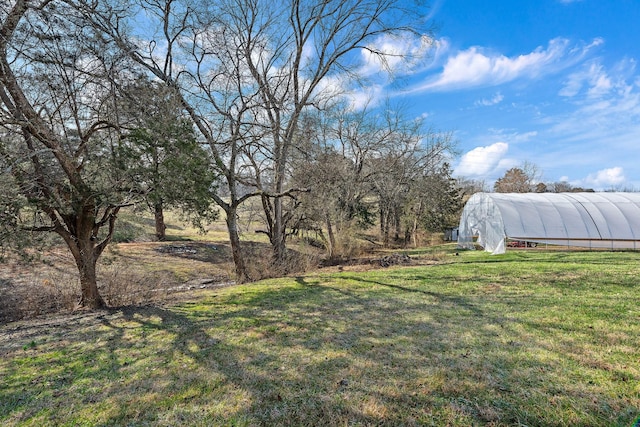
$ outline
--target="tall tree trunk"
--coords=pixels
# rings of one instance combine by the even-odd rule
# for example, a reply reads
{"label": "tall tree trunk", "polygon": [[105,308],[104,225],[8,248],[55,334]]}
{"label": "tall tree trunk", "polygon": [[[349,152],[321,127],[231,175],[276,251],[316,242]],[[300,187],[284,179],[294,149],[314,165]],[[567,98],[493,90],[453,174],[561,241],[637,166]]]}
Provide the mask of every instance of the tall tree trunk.
{"label": "tall tree trunk", "polygon": [[225,210],[226,216],[226,220],[235,268],[236,283],[243,283],[250,280],[242,253],[240,240],[238,232],[237,215],[237,208],[233,206],[228,206]]}
{"label": "tall tree trunk", "polygon": [[273,257],[274,265],[279,269],[283,269],[285,262],[286,245],[285,240],[285,229],[282,196],[275,196],[273,206],[274,226],[272,232],[271,241],[273,252]]}
{"label": "tall tree trunk", "polygon": [[418,240],[417,235],[419,222],[419,218],[421,217],[423,209],[423,203],[421,199],[418,204],[418,208],[414,214],[412,232],[411,232],[413,243],[413,245],[416,249],[418,246]]}
{"label": "tall tree trunk", "polygon": [[[285,135],[277,135],[279,129],[281,129],[279,119],[279,112],[276,116],[277,125],[272,129],[276,130],[274,155],[275,159],[275,171],[274,181],[276,194],[274,198],[273,209],[273,220],[274,226],[272,232],[272,244],[274,260],[274,266],[282,273],[286,273],[286,231],[287,221],[285,220],[284,203],[282,194],[285,186],[286,168],[289,161],[288,156],[288,152],[292,142],[292,138],[296,127],[295,123],[297,119],[292,119],[293,126],[288,130],[292,132]],[[296,116],[300,113],[298,111],[293,114]]]}
{"label": "tall tree trunk", "polygon": [[399,213],[399,209],[397,207],[393,210],[394,232],[394,239],[397,243],[400,239],[401,229],[401,218]]}
{"label": "tall tree trunk", "polygon": [[380,210],[380,222],[381,236],[385,247],[389,245],[390,223],[391,219],[390,210],[388,207],[381,207]]}
{"label": "tall tree trunk", "polygon": [[[77,226],[76,230],[76,235],[72,235],[66,231],[58,232],[63,238],[67,244],[74,258],[80,276],[81,294],[80,306],[92,309],[104,308],[105,303],[99,292],[97,284],[96,264],[101,252],[96,248],[95,239],[93,235],[93,226],[95,218],[91,215],[86,216],[81,214],[79,217],[73,217]],[[85,208],[83,214],[89,210]]]}
{"label": "tall tree trunk", "polygon": [[[97,257],[92,249],[88,250],[80,250],[80,257],[76,258],[76,264],[80,273],[81,297],[80,305],[92,309],[104,308],[105,303],[98,290],[97,283],[96,267],[97,261]],[[78,246],[93,246],[91,241],[91,245],[81,244]]]}
{"label": "tall tree trunk", "polygon": [[336,245],[335,236],[333,231],[333,227],[329,215],[327,215],[326,218],[326,223],[329,239],[329,259],[332,260],[334,259],[336,254],[335,255]]}
{"label": "tall tree trunk", "polygon": [[[77,204],[83,204],[74,214],[69,215],[57,214],[52,210],[49,211],[52,220],[56,225],[53,231],[60,235],[66,243],[74,258],[80,276],[81,294],[80,305],[87,308],[94,309],[102,308],[106,305],[98,290],[96,268],[97,262],[103,251],[111,240],[115,227],[116,220],[120,207],[116,206],[107,206],[101,221],[97,222],[95,205],[90,197]],[[99,242],[97,236],[99,229],[104,225],[108,225],[107,235]],[[61,224],[56,218],[63,218],[65,225]]]}
{"label": "tall tree trunk", "polygon": [[164,219],[163,202],[160,200],[154,204],[155,229],[156,238],[160,241],[164,241],[166,238],[166,225]]}

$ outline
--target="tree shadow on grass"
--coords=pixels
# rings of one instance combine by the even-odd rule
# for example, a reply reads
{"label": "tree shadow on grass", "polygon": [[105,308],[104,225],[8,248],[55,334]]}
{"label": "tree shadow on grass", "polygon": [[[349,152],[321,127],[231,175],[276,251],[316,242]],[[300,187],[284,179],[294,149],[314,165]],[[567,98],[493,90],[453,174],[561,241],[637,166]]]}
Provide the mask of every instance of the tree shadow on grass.
{"label": "tree shadow on grass", "polygon": [[[378,424],[381,418],[362,413],[346,404],[344,395],[353,385],[343,372],[351,368],[348,351],[314,360],[310,351],[303,351],[310,360],[299,365],[291,366],[292,361],[286,354],[287,348],[304,347],[315,347],[317,338],[304,333],[300,336],[293,324],[274,314],[273,309],[279,310],[278,305],[263,301],[254,307],[250,303],[239,310],[220,315],[210,312],[193,315],[189,310],[182,312],[151,307],[142,314],[139,309],[123,310],[124,327],[109,322],[104,325],[118,332],[109,349],[116,354],[132,340],[126,337],[128,324],[137,324],[144,332],[142,342],[157,334],[166,334],[171,337],[160,353],[153,356],[159,358],[157,365],[167,366],[167,370],[154,381],[147,378],[138,384],[136,393],[143,395],[136,400],[146,401],[144,395],[163,394],[178,395],[188,388],[199,390],[202,396],[194,395],[189,403],[181,408],[171,410],[171,414],[162,416],[183,423],[206,421],[210,423],[261,425],[291,425],[314,424],[326,420],[328,425],[341,425],[347,419],[366,424]],[[229,408],[219,412],[194,413],[194,408],[210,406],[209,398],[205,395],[216,388],[229,402]],[[347,349],[356,343],[330,332],[322,338],[323,344]],[[131,405],[121,401],[121,412],[114,416],[109,423],[131,421]],[[154,401],[146,412],[154,414],[150,419],[140,418],[135,421],[158,421],[157,416],[169,408],[161,408]],[[295,307],[304,295],[294,293],[275,297]],[[238,339],[218,337],[215,332],[221,327],[238,331]],[[166,382],[167,376],[173,378],[173,385],[157,390],[157,384]],[[111,394],[120,395],[122,389],[119,385]],[[233,399],[242,400],[240,407]],[[114,366],[122,366],[122,361],[118,361]],[[301,325],[303,331],[310,325]],[[176,364],[181,365],[176,371]]]}
{"label": "tree shadow on grass", "polygon": [[[13,359],[15,352],[26,351],[20,362],[6,364],[7,385],[0,393],[0,419],[47,424],[72,424],[81,422],[83,416],[95,425],[151,424],[158,425],[209,425],[232,424],[265,425],[299,425],[305,419],[312,424],[324,419],[355,419],[376,420],[351,413],[334,394],[346,386],[331,376],[319,376],[322,381],[309,383],[305,370],[312,369],[315,377],[337,366],[349,366],[345,355],[331,356],[306,365],[301,374],[296,368],[288,365],[278,329],[282,322],[272,319],[264,310],[247,308],[220,316],[210,312],[191,315],[189,310],[170,310],[158,307],[130,307],[89,316],[81,325],[73,317],[68,324],[57,322],[34,328],[34,333],[22,338],[36,342],[32,348],[10,350]],[[215,332],[226,326],[238,332],[239,338],[219,336]],[[75,415],[62,410],[64,402],[75,407]],[[260,336],[253,339],[251,329]],[[256,347],[255,340],[264,342]],[[52,334],[45,342],[42,337]],[[286,339],[296,340],[295,334]],[[100,402],[99,409],[91,409]],[[287,299],[295,301],[294,294]]]}
{"label": "tree shadow on grass", "polygon": [[[585,350],[591,364],[601,368],[589,373],[595,380],[577,384],[565,376],[584,375],[572,365],[584,363],[584,357],[565,351],[564,341],[573,339],[559,333],[549,343],[539,323],[520,318],[515,312],[524,307],[521,298],[499,301],[506,310],[501,311],[498,304],[480,302],[485,295],[459,295],[445,290],[438,292],[419,288],[419,282],[428,278],[417,279],[415,287],[369,278],[365,275],[340,275],[341,279],[372,286],[370,298],[365,297],[366,293],[349,291],[349,287],[332,287],[336,292],[352,297],[351,306],[360,305],[364,307],[361,311],[350,310],[350,320],[356,324],[372,326],[384,336],[391,336],[411,347],[415,365],[429,365],[430,361],[437,360],[438,369],[445,367],[449,385],[441,387],[433,396],[445,397],[451,402],[463,402],[459,408],[476,422],[538,423],[557,412],[565,412],[555,417],[556,421],[580,425],[624,425],[635,415],[634,404],[627,400],[633,393],[624,383],[635,376],[628,370],[611,369],[589,350]],[[609,396],[609,384],[596,380],[604,374],[618,382],[617,390],[626,390],[627,398]],[[529,390],[539,395],[530,408],[517,408],[528,399]],[[410,370],[403,378],[410,378],[425,374],[420,369]],[[376,304],[376,299],[397,301],[391,310],[384,304]],[[551,328],[555,331],[562,331],[564,327],[560,317]],[[550,407],[547,413],[535,411],[536,404]],[[380,317],[371,313],[388,311]],[[572,401],[571,409],[561,407]],[[395,292],[379,292],[379,287]],[[398,361],[404,358],[403,352],[399,351]],[[393,367],[396,354],[389,358]],[[427,315],[418,321],[420,311]],[[305,278],[298,278],[298,283],[303,284]],[[631,399],[638,405],[640,399]]]}
{"label": "tree shadow on grass", "polygon": [[[69,320],[42,326],[37,334],[25,336],[17,345],[35,342],[34,348],[12,348],[2,366],[7,378],[0,395],[0,419],[48,424],[77,424],[81,413],[95,425],[151,424],[158,425],[427,425],[438,421],[462,424],[544,424],[541,417],[553,416],[554,407],[546,412],[535,405],[548,405],[553,393],[541,384],[552,382],[559,371],[555,360],[529,357],[526,352],[539,344],[503,313],[494,313],[474,303],[473,297],[446,294],[353,275],[345,278],[359,285],[347,286],[298,276],[288,284],[263,290],[252,287],[246,292],[218,293],[171,308],[153,307],[128,307],[87,316],[84,321]],[[611,410],[598,418],[597,408],[587,408],[584,425],[609,425],[612,418]],[[541,395],[530,397],[531,408],[518,407],[530,387]],[[557,424],[567,424],[571,415],[556,415]],[[74,406],[75,415],[63,410],[65,404]],[[534,371],[536,375],[520,375],[519,371]],[[583,407],[575,402],[577,414]]]}

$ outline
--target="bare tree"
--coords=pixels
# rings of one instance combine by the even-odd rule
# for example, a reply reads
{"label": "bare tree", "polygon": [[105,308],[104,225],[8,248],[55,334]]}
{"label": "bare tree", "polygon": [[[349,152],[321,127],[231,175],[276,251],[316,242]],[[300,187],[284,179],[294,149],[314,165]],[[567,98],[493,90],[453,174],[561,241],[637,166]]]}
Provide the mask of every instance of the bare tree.
{"label": "bare tree", "polygon": [[394,0],[314,1],[293,0],[279,7],[270,2],[271,7],[256,1],[251,2],[250,12],[243,20],[240,35],[246,35],[248,41],[255,36],[266,36],[265,50],[245,52],[248,68],[259,89],[259,95],[265,115],[264,126],[271,138],[271,188],[261,194],[269,222],[269,234],[276,264],[281,264],[285,258],[287,216],[283,208],[283,199],[296,190],[287,186],[289,160],[301,114],[307,109],[322,107],[326,94],[319,91],[321,82],[341,71],[357,68],[353,53],[365,48],[383,58],[387,54],[373,45],[375,37],[384,34],[415,33],[415,29],[407,25],[407,16],[402,16],[403,11]]}
{"label": "bare tree", "polygon": [[462,192],[465,202],[469,198],[474,194],[480,192],[488,192],[489,190],[485,181],[483,180],[478,180],[470,178],[462,177],[458,177],[456,180],[456,187]]}
{"label": "bare tree", "polygon": [[542,174],[537,165],[528,161],[524,161],[520,167],[515,167],[508,170],[503,177],[499,178],[494,184],[494,191],[505,193],[511,192],[515,193],[538,192],[544,192],[545,188],[543,187],[541,178]]}
{"label": "bare tree", "polygon": [[[243,191],[247,188],[255,188],[255,174],[251,173],[253,154],[264,151],[260,140],[264,133],[255,123],[259,114],[256,90],[249,76],[244,55],[245,48],[233,29],[233,21],[218,8],[226,5],[202,4],[196,1],[152,0],[118,4],[86,2],[78,0],[77,5],[94,26],[134,61],[175,91],[175,95],[194,124],[201,140],[208,145],[212,159],[211,168],[225,181],[227,198],[215,192],[210,195],[224,212],[235,265],[236,281],[242,283],[249,279],[240,241],[238,221],[238,207],[249,198],[260,194],[255,191]],[[136,33],[135,21],[141,8],[148,20],[144,34]],[[251,46],[260,44],[260,40],[251,40]]]}
{"label": "bare tree", "polygon": [[505,175],[497,180],[494,185],[494,191],[501,193],[523,193],[532,192],[532,181],[530,176],[521,168],[511,168],[505,172]]}
{"label": "bare tree", "polygon": [[[303,209],[315,223],[315,229],[324,228],[328,234],[329,258],[334,256],[335,243],[333,235],[342,233],[353,225],[366,227],[374,224],[377,209],[382,240],[388,245],[392,238],[410,240],[419,226],[428,224],[432,227],[449,220],[446,203],[453,202],[454,187],[446,161],[455,152],[451,134],[425,129],[421,120],[408,120],[401,109],[387,105],[385,110],[367,109],[341,114],[321,126],[316,121],[308,124],[303,121],[305,128],[315,128],[303,133],[308,145],[315,141],[315,146],[305,150],[305,154],[312,153],[299,162],[294,162],[296,182],[312,189],[304,199]],[[322,133],[313,130],[318,128],[326,130]]]}
{"label": "bare tree", "polygon": [[588,188],[578,187],[574,186],[569,183],[565,181],[549,183],[548,182],[547,187],[549,192],[559,193],[564,192],[594,192],[594,189]]}
{"label": "bare tree", "polygon": [[[418,219],[424,215],[426,207],[433,201],[427,195],[434,197],[437,191],[434,187],[437,180],[442,177],[442,167],[454,152],[454,142],[449,133],[437,132],[431,129],[423,129],[421,121],[413,121],[401,120],[401,116],[387,122],[392,125],[385,128],[389,133],[387,139],[388,147],[379,158],[373,159],[372,169],[376,172],[372,177],[375,192],[377,196],[380,222],[380,233],[384,243],[389,244],[392,239],[399,242],[402,238],[407,242],[417,229]],[[404,224],[405,233],[403,237],[403,220],[407,220],[413,225]],[[437,185],[442,189],[443,185]]]}
{"label": "bare tree", "polygon": [[370,171],[367,165],[369,158],[368,152],[374,150],[371,135],[365,129],[367,125],[363,111],[348,113],[342,111],[338,117],[331,118],[326,114],[312,116],[305,114],[299,128],[300,138],[292,157],[292,178],[294,185],[310,189],[305,193],[300,195],[300,208],[296,217],[299,222],[296,227],[317,232],[324,243],[330,260],[350,255],[350,231],[373,225],[375,218],[375,206],[370,179]]}
{"label": "bare tree", "polygon": [[[118,9],[113,5],[85,3],[85,11],[97,27],[134,60],[145,67],[158,78],[180,91],[183,103],[203,138],[210,145],[214,160],[213,165],[226,180],[229,198],[213,197],[225,212],[239,282],[247,278],[238,235],[237,209],[248,197],[261,196],[275,264],[282,265],[285,257],[287,228],[292,216],[286,205],[301,190],[290,186],[290,158],[301,115],[308,109],[321,109],[336,92],[324,89],[322,83],[345,72],[355,78],[361,61],[360,51],[366,50],[382,59],[389,54],[375,47],[375,38],[384,35],[417,34],[416,28],[408,25],[409,17],[416,18],[419,14],[403,8],[404,2],[392,0],[291,0],[280,2],[265,0],[223,0],[206,4],[192,0],[138,0],[149,21],[144,33],[136,33],[134,22],[139,16],[135,7],[125,5]],[[253,191],[239,193],[240,185]]]}
{"label": "bare tree", "polygon": [[413,242],[414,246],[418,246],[417,236],[419,228],[435,232],[442,232],[458,223],[459,219],[459,214],[463,206],[462,199],[463,193],[457,186],[455,181],[451,176],[451,170],[447,161],[437,163],[432,167],[424,170],[421,176],[417,178],[411,186],[407,205],[404,209],[405,232],[404,243]]}
{"label": "bare tree", "polygon": [[34,231],[53,232],[62,238],[72,253],[79,272],[82,297],[80,304],[94,309],[105,305],[97,288],[96,267],[97,260],[111,239],[119,210],[130,202],[126,190],[124,196],[119,191],[123,186],[109,174],[109,148],[114,136],[109,123],[104,116],[104,108],[112,98],[111,82],[117,70],[118,62],[74,13],[59,2],[51,0],[15,0],[0,6],[0,122],[5,134],[0,141],[0,153],[4,173],[12,175],[12,184],[29,210],[15,206],[10,216],[14,226]]}

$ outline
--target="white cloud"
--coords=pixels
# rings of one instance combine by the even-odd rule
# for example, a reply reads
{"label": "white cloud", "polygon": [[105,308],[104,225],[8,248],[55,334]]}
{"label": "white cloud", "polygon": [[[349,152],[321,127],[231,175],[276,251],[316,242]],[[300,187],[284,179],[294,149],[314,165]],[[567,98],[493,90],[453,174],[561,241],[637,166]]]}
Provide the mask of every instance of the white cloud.
{"label": "white cloud", "polygon": [[579,94],[584,87],[588,87],[587,91],[587,95],[592,98],[600,97],[609,93],[614,86],[611,79],[601,64],[593,63],[586,68],[578,72],[570,74],[566,82],[564,87],[560,90],[559,95],[567,97],[573,97]]}
{"label": "white cloud", "polygon": [[488,131],[490,132],[493,139],[496,139],[510,143],[515,144],[525,143],[534,139],[538,136],[538,131],[520,132],[520,130],[516,130],[511,128],[499,129],[493,128],[489,128]]}
{"label": "white cloud", "polygon": [[539,47],[530,53],[513,57],[487,52],[479,47],[472,47],[464,51],[460,51],[447,59],[440,74],[434,77],[427,78],[424,82],[411,89],[410,92],[458,89],[471,87],[499,85],[522,77],[535,78],[558,71],[574,64],[582,58],[588,51],[602,43],[602,39],[595,39],[591,44],[580,47],[571,47],[567,39],[557,38],[551,40],[546,48]]}
{"label": "white cloud", "polygon": [[[589,171],[598,171],[588,174],[584,171],[578,175],[581,179],[576,178],[576,172],[571,173],[571,181],[565,178],[572,185],[600,190],[638,187],[637,160],[640,156],[640,82],[636,73],[634,60],[625,59],[608,68],[597,64],[590,64],[571,77],[575,83],[573,94],[567,92],[563,93],[573,106],[569,111],[553,116],[547,116],[544,123],[549,126],[542,130],[545,140],[555,141],[552,151],[546,154],[548,164],[542,166],[547,169],[549,164],[563,174],[567,175],[569,165],[579,165]],[[606,165],[616,165],[605,169]]]}
{"label": "white cloud", "polygon": [[434,44],[434,40],[426,35],[420,36],[411,36],[407,34],[400,36],[385,34],[380,36],[366,49],[361,50],[363,65],[359,71],[359,75],[367,77],[381,73],[379,72],[407,74],[425,58],[429,50]]}
{"label": "white cloud", "polygon": [[559,96],[571,97],[576,96],[581,90],[586,81],[590,78],[587,71],[582,71],[580,72],[570,74],[568,78],[565,83],[564,87],[559,91]]}
{"label": "white cloud", "polygon": [[604,169],[592,174],[588,175],[584,181],[588,186],[592,186],[598,189],[606,189],[622,185],[626,180],[623,168],[621,167],[611,167],[613,168]]}
{"label": "white cloud", "polygon": [[598,97],[607,94],[612,89],[613,85],[610,79],[606,74],[601,74],[597,78],[593,80],[592,85],[587,94],[591,97]]}
{"label": "white cloud", "polygon": [[[559,136],[568,142],[579,142],[592,141],[597,147],[606,144],[608,152],[624,152],[629,153],[638,152],[638,146],[637,142],[640,137],[640,91],[636,76],[628,76],[628,68],[635,69],[635,61],[624,61],[628,66],[623,69],[619,66],[614,67],[606,72],[602,66],[591,66],[586,70],[572,75],[570,81],[561,94],[570,97],[578,108],[563,116],[549,117],[549,122],[554,124],[549,130],[555,135]],[[586,97],[574,97],[581,92],[585,93]],[[634,80],[629,83],[627,79]]]}
{"label": "white cloud", "polygon": [[482,100],[476,101],[475,105],[482,106],[490,106],[495,105],[503,101],[504,97],[500,92],[498,92],[490,99],[483,98]]}
{"label": "white cloud", "polygon": [[456,175],[460,176],[475,177],[485,176],[493,171],[502,164],[504,167],[504,157],[508,151],[509,145],[504,142],[498,142],[488,146],[478,147],[470,151],[463,155],[459,164],[456,169]]}
{"label": "white cloud", "polygon": [[509,158],[504,158],[502,159],[501,159],[496,167],[493,172],[493,175],[501,175],[509,169],[516,167],[521,167],[522,163],[516,160],[517,159]]}
{"label": "white cloud", "polygon": [[374,106],[380,104],[385,96],[389,96],[388,87],[395,83],[397,77],[401,78],[414,73],[416,69],[425,67],[425,60],[433,47],[437,50],[446,49],[446,47],[429,37],[425,36],[416,36],[405,34],[401,36],[385,34],[380,36],[366,49],[360,49],[360,67],[355,72],[360,79],[353,79],[351,74],[344,74],[334,80],[342,86],[341,90],[347,98],[352,108],[358,110],[368,106]]}
{"label": "white cloud", "polygon": [[515,142],[526,142],[531,140],[537,137],[539,132],[535,131],[531,131],[529,132],[521,133],[517,133],[513,135],[511,139]]}
{"label": "white cloud", "polygon": [[373,84],[361,90],[352,92],[347,95],[350,103],[350,108],[356,111],[362,110],[366,107],[375,107],[380,103],[384,96],[385,87],[381,85]]}
{"label": "white cloud", "polygon": [[638,83],[626,83],[630,80],[635,80],[638,78],[635,74],[636,68],[636,60],[627,58],[620,61],[608,70],[601,64],[596,62],[588,64],[580,71],[570,74],[559,94],[566,97],[572,98],[584,92],[588,98],[595,99],[604,98],[608,96],[617,97],[624,96],[634,85],[638,87]]}

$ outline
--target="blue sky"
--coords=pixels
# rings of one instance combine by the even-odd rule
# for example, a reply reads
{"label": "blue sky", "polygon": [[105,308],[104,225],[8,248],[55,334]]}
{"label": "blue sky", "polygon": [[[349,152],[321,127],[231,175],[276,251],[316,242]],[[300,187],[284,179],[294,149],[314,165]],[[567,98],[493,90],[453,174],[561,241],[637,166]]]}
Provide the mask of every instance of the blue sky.
{"label": "blue sky", "polygon": [[[640,190],[640,38],[640,0],[484,0],[432,0],[429,18],[439,26],[428,49],[428,59],[408,70],[401,86],[385,86],[385,94],[410,106],[412,114],[425,117],[428,124],[438,129],[453,132],[461,154],[454,162],[455,175],[484,180],[490,185],[508,169],[528,162],[537,165],[543,182],[566,181],[574,185],[602,190]],[[420,49],[415,42],[397,49]]]}
{"label": "blue sky", "polygon": [[[366,88],[356,88],[350,95],[355,107],[382,105],[384,98],[406,106],[412,116],[425,118],[425,123],[434,129],[452,132],[461,155],[452,161],[455,175],[485,181],[489,187],[510,168],[529,163],[537,166],[542,182],[566,181],[575,186],[604,190],[640,190],[640,0],[425,0],[431,5],[425,18],[437,27],[432,39],[383,36],[375,40],[375,47],[389,53],[411,54],[411,61],[401,61],[401,55],[389,57],[385,65],[393,71],[392,75],[385,73],[378,57],[363,49],[354,58],[355,71],[367,81]],[[324,81],[321,89],[354,90],[348,76],[339,72]],[[422,0],[402,0],[408,6]],[[312,58],[315,52],[310,48],[307,54]]]}

